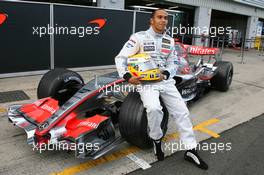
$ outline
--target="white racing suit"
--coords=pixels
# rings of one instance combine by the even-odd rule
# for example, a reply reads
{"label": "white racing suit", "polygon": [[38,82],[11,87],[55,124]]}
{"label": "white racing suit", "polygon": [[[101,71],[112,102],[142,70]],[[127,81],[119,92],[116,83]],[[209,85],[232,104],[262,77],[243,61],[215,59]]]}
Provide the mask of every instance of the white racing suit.
{"label": "white racing suit", "polygon": [[155,33],[151,27],[146,31],[144,31],[133,34],[130,38],[125,44],[120,52],[115,59],[116,66],[120,77],[122,77],[129,72],[127,69],[127,57],[140,53],[149,53],[154,61],[161,71],[169,71],[169,77],[167,80],[163,80],[159,82],[155,82],[147,84],[143,83],[142,82],[141,87],[140,96],[147,113],[149,132],[149,136],[154,140],[158,140],[162,138],[163,134],[162,130],[160,126],[163,118],[163,114],[162,107],[160,102],[159,97],[161,97],[170,115],[175,119],[177,128],[179,129],[181,143],[185,146],[185,148],[191,149],[196,147],[197,143],[195,137],[192,127],[193,127],[189,117],[189,111],[186,105],[177,89],[175,85],[175,81],[172,77],[176,74],[177,65],[175,65],[174,60],[176,56],[174,48],[174,40],[169,36],[165,34],[161,34]]}

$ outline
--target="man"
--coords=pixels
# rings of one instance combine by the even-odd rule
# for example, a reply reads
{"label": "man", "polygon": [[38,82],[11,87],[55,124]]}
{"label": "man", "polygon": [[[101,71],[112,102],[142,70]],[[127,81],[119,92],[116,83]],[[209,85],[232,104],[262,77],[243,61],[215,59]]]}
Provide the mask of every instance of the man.
{"label": "man", "polygon": [[[198,156],[196,149],[197,144],[193,130],[192,124],[189,118],[189,111],[175,85],[175,81],[172,77],[176,74],[176,66],[174,62],[176,55],[174,48],[174,39],[164,33],[168,22],[168,13],[163,9],[157,9],[152,14],[150,21],[150,27],[147,31],[137,32],[131,36],[115,59],[117,69],[120,77],[122,77],[131,84],[143,86],[140,96],[147,113],[149,131],[149,135],[152,139],[154,144],[154,151],[159,161],[164,159],[164,154],[161,141],[163,134],[160,126],[163,116],[162,107],[160,103],[159,97],[161,97],[170,115],[175,119],[178,130],[179,128],[181,142],[187,149],[184,156],[185,159],[195,164],[200,168],[204,169],[208,169],[207,164]],[[154,61],[161,71],[160,81],[149,83],[147,87],[144,82],[139,80],[140,78],[132,76],[127,69],[127,58],[138,53],[148,53]]]}

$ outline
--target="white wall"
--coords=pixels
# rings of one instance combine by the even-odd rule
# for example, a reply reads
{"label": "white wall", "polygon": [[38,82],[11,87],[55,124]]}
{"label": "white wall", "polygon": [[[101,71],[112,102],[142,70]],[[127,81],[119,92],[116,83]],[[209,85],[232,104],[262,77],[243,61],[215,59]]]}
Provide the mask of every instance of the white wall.
{"label": "white wall", "polygon": [[97,6],[100,7],[114,9],[124,9],[125,4],[125,0],[97,0]]}
{"label": "white wall", "polygon": [[[195,32],[194,34],[199,35],[203,34],[202,31],[207,28],[208,29],[210,28],[211,16],[211,10],[210,8],[202,7],[196,7],[195,12],[194,27],[199,28],[201,29],[199,33],[199,31],[198,29],[196,34]],[[200,38],[196,38],[198,39],[195,39],[195,43],[193,44],[198,45],[203,45],[203,43],[202,43]],[[206,39],[205,45],[207,45],[207,41]]]}
{"label": "white wall", "polygon": [[260,18],[264,18],[264,9],[260,8],[256,8],[252,6],[246,5],[232,1],[233,0],[167,0],[165,1],[172,2],[182,4],[199,7],[199,6],[227,12],[238,14],[246,15],[251,16],[255,16]]}
{"label": "white wall", "polygon": [[[249,39],[253,37],[256,37],[256,30],[258,19],[257,17],[248,17],[247,25],[246,38]],[[245,43],[245,46],[248,47],[252,48],[254,45],[254,43]]]}

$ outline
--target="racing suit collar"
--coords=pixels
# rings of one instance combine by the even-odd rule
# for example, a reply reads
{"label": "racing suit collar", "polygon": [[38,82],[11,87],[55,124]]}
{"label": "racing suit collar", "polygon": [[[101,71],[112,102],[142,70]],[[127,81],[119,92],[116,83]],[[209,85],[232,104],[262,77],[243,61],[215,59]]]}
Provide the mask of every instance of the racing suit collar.
{"label": "racing suit collar", "polygon": [[147,31],[153,36],[156,37],[162,37],[163,36],[165,32],[163,34],[159,33],[156,33],[151,26]]}

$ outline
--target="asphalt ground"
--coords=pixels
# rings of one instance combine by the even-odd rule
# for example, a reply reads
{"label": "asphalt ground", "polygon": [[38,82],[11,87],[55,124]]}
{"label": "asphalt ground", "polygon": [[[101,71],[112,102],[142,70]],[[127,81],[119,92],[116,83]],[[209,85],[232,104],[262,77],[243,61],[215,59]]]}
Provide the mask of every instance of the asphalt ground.
{"label": "asphalt ground", "polygon": [[[263,164],[264,160],[264,114],[247,122],[243,124],[237,126],[233,128],[222,133],[220,138],[215,139],[213,138],[207,140],[200,143],[202,145],[211,145],[211,149],[209,150],[204,146],[205,150],[199,152],[201,157],[208,163],[209,167],[207,171],[199,169],[194,165],[188,162],[183,159],[184,152],[182,151],[176,153],[168,157],[163,161],[153,163],[151,168],[144,170],[138,170],[128,174],[131,175],[158,175],[162,174],[171,175],[192,175],[190,174],[199,175],[203,175],[207,174],[214,175],[247,175],[251,174],[258,175],[264,174],[264,168]],[[222,150],[221,147],[216,150],[214,145],[229,144],[227,143],[231,143],[231,150]]]}

